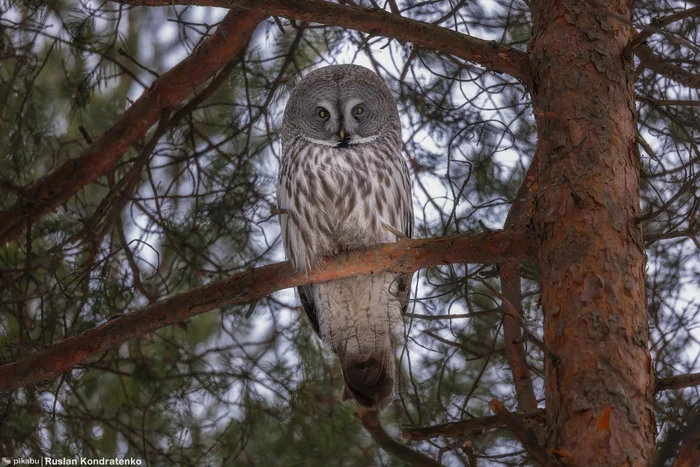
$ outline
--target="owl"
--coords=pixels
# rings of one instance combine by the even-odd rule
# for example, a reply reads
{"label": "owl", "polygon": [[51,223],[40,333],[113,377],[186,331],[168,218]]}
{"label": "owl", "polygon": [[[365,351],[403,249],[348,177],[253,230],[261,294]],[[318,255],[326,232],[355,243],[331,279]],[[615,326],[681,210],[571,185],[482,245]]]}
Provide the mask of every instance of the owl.
{"label": "owl", "polygon": [[[302,79],[294,89],[285,108],[282,133],[282,153],[277,193],[284,250],[296,271],[307,271],[319,264],[324,256],[332,256],[343,250],[361,249],[398,240],[397,233],[410,237],[413,229],[413,211],[408,168],[402,156],[401,124],[396,103],[389,90],[378,75],[366,68],[355,65],[334,65],[315,70]],[[402,314],[406,308],[412,276],[389,273],[379,273],[306,285],[297,288],[303,309],[320,338],[339,358],[345,384],[344,397],[355,399],[360,405],[381,410],[391,400],[396,374],[395,356]]]}

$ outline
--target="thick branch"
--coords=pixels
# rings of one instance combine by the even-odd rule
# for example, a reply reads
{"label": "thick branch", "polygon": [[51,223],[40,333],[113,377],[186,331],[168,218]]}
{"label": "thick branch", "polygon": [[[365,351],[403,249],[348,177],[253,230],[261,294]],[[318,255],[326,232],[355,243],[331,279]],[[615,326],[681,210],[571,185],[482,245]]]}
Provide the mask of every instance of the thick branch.
{"label": "thick branch", "polygon": [[642,44],[634,49],[634,52],[644,67],[690,88],[696,89],[700,89],[700,74],[694,74],[680,67],[666,61],[654,54],[651,48],[648,45]]}
{"label": "thick branch", "polygon": [[0,366],[0,390],[12,389],[59,375],[73,366],[94,355],[106,351],[131,339],[166,326],[180,322],[207,311],[225,306],[253,302],[275,291],[310,283],[331,280],[358,275],[390,271],[400,273],[409,273],[425,267],[449,263],[491,263],[534,256],[532,243],[525,233],[500,231],[484,234],[459,235],[419,240],[404,240],[397,243],[381,245],[370,250],[347,252],[326,260],[322,266],[307,274],[294,272],[288,263],[278,263],[239,273],[227,278],[157,302],[147,307],[111,320],[97,327],[67,339],[38,354],[32,355],[16,362]]}
{"label": "thick branch", "polygon": [[700,15],[700,6],[688,9],[682,10],[670,15],[663,17],[657,17],[652,20],[651,23],[643,27],[640,33],[630,42],[626,48],[626,50],[632,50],[645,41],[655,33],[662,32],[662,28],[672,23],[691,17]]}
{"label": "thick branch", "polygon": [[529,62],[525,53],[503,45],[497,42],[479,39],[431,24],[396,15],[380,9],[370,9],[332,3],[321,0],[127,0],[112,0],[119,3],[144,6],[168,6],[173,4],[186,5],[215,6],[225,8],[236,7],[295,20],[318,23],[361,31],[370,34],[384,36],[411,43],[424,48],[444,52],[481,65],[493,71],[506,73],[525,83],[529,81]]}
{"label": "thick branch", "polygon": [[[506,427],[509,424],[507,418],[500,414],[489,416],[425,427],[403,427],[402,437],[411,440],[424,440],[436,438],[442,436],[448,438],[456,438],[468,436],[481,431]],[[533,412],[519,412],[510,415],[517,417],[523,423],[531,425],[540,424],[545,422],[545,411],[541,409]]]}
{"label": "thick branch", "polygon": [[363,408],[358,415],[368,433],[370,434],[380,447],[393,456],[402,461],[407,462],[411,465],[417,466],[440,467],[442,464],[426,456],[403,445],[395,440],[386,433],[379,422],[376,411]]}
{"label": "thick branch", "polygon": [[[535,410],[537,406],[537,400],[534,392],[534,388],[526,358],[525,349],[522,337],[522,328],[518,318],[508,313],[504,313],[503,320],[505,355],[511,370],[518,403],[518,410]],[[499,265],[499,270],[503,295],[512,305],[517,316],[522,317],[522,311],[520,263],[511,261]]]}
{"label": "thick branch", "polygon": [[676,390],[696,386],[700,386],[700,373],[695,373],[691,374],[679,375],[657,379],[656,383],[655,392],[658,392],[666,390]]}
{"label": "thick branch", "polygon": [[[522,411],[532,411],[537,409],[537,401],[529,369],[527,365],[524,345],[522,341],[522,329],[518,318],[522,316],[522,307],[520,263],[516,261],[510,261],[499,264],[499,270],[502,292],[505,300],[508,300],[517,316],[513,316],[509,313],[504,313],[503,320],[505,355],[511,369],[518,402],[518,409]],[[507,215],[504,228],[508,230],[521,228],[526,222],[528,209],[530,205],[531,195],[531,189],[536,181],[539,159],[537,152],[531,162],[526,176]]]}
{"label": "thick branch", "polygon": [[17,202],[5,211],[0,212],[0,245],[14,239],[29,225],[37,220],[45,213],[64,203],[84,186],[96,180],[116,166],[122,154],[160,118],[163,112],[175,108],[198,86],[203,84],[232,59],[241,52],[259,22],[265,18],[263,14],[239,10],[230,12],[213,35],[209,38],[188,57],[154,82],[98,141],[88,147],[77,157],[70,160],[53,172],[20,189]]}
{"label": "thick branch", "polygon": [[659,106],[693,106],[700,107],[700,101],[696,100],[679,100],[655,99],[643,96],[637,95],[636,99],[640,101],[650,103]]}

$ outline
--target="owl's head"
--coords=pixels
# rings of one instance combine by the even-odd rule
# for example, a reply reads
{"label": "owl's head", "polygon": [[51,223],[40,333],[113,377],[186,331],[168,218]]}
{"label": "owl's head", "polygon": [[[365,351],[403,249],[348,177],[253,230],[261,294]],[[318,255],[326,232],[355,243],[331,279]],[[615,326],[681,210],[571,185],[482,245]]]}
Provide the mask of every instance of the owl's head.
{"label": "owl's head", "polygon": [[311,143],[333,147],[344,147],[372,142],[381,137],[394,136],[396,140],[400,132],[400,122],[396,104],[389,90],[377,74],[362,66],[348,64],[330,66],[315,70],[302,79],[294,89],[286,106],[283,127],[283,137],[287,142],[300,137]]}

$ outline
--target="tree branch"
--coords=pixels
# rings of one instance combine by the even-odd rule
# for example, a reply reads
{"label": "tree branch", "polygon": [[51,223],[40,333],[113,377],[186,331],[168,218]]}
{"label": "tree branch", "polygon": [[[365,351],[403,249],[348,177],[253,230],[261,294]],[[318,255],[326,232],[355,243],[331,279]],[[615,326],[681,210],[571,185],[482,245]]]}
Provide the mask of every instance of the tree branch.
{"label": "tree branch", "polygon": [[662,28],[672,23],[694,16],[700,15],[700,6],[693,8],[682,10],[670,15],[663,17],[656,17],[647,25],[642,28],[642,29],[626,47],[625,52],[632,50],[645,41],[655,33],[663,31]]}
{"label": "tree branch", "polygon": [[695,373],[691,374],[679,375],[663,378],[658,378],[656,382],[655,392],[657,393],[661,391],[682,389],[687,387],[700,386],[700,373]]}
{"label": "tree branch", "polygon": [[655,55],[650,47],[644,43],[634,48],[634,52],[640,60],[642,66],[690,88],[696,89],[700,89],[700,74],[694,74],[680,67],[666,61]]}
{"label": "tree branch", "polygon": [[653,104],[659,106],[691,106],[700,107],[700,100],[665,99],[656,99],[646,96],[636,95],[636,99],[642,102]]}
{"label": "tree branch", "polygon": [[275,291],[310,283],[338,279],[357,275],[383,272],[410,273],[422,268],[447,263],[491,263],[513,259],[534,258],[534,246],[525,232],[497,231],[485,234],[456,235],[429,239],[409,240],[383,245],[364,251],[345,252],[324,261],[323,265],[307,274],[293,271],[289,263],[278,263],[238,273],[230,277],[157,302],[149,306],[113,319],[81,334],[68,338],[44,351],[0,367],[0,390],[8,390],[54,377],[92,356],[110,349],[136,337],[220,307],[253,302]]}
{"label": "tree branch", "polygon": [[369,409],[361,408],[358,416],[362,422],[366,430],[373,438],[381,448],[401,461],[407,462],[411,465],[417,466],[438,467],[443,465],[419,452],[413,450],[399,443],[386,433],[379,422],[376,411]]}
{"label": "tree branch", "polygon": [[514,318],[520,325],[521,329],[525,334],[528,340],[534,344],[549,358],[553,361],[557,361],[557,356],[550,351],[542,340],[528,329],[525,321],[522,316],[505,296],[500,292],[494,288],[485,280],[481,279],[477,279],[490,292],[501,300],[500,310]]}
{"label": "tree branch", "polygon": [[188,57],[158,79],[122,115],[100,138],[77,157],[68,161],[55,171],[22,188],[15,204],[0,213],[0,245],[13,240],[29,225],[51,210],[64,203],[84,186],[96,180],[116,166],[121,156],[138,138],[142,137],[161,116],[164,111],[172,110],[198,86],[203,84],[242,50],[264,15],[255,12],[235,10],[229,13],[213,35],[209,38]]}
{"label": "tree branch", "polygon": [[[436,438],[442,436],[448,438],[457,438],[467,436],[482,431],[506,427],[508,423],[507,419],[501,414],[489,416],[425,427],[412,427],[404,426],[402,432],[402,437],[406,439],[415,440],[424,440]],[[511,413],[511,415],[517,417],[522,423],[531,424],[539,424],[545,422],[545,411],[541,409],[531,412],[525,412]]]}
{"label": "tree branch", "polygon": [[528,452],[540,465],[548,467],[560,467],[564,465],[540,444],[534,431],[520,420],[516,414],[509,412],[500,401],[494,399],[489,404],[490,409],[496,414],[502,417],[510,431],[517,437],[523,446]]}
{"label": "tree branch", "polygon": [[[518,318],[522,319],[522,307],[520,263],[516,261],[507,261],[498,265],[502,291],[504,298],[513,306],[513,312],[518,315],[513,317],[510,313],[504,312],[503,320],[505,355],[511,369],[515,389],[518,402],[518,409],[522,411],[532,411],[537,409],[537,402],[531,377],[526,358],[524,345],[521,338],[522,334],[521,324]],[[531,189],[536,182],[539,160],[537,152],[533,158],[525,178],[522,183],[507,215],[504,227],[507,230],[519,228],[525,224],[528,216],[527,212],[530,205],[531,195]],[[502,306],[506,306],[505,302]]]}
{"label": "tree branch", "polygon": [[529,82],[530,72],[527,54],[494,41],[486,41],[431,24],[396,15],[380,9],[371,9],[333,3],[319,0],[125,0],[112,0],[118,3],[140,6],[195,5],[228,8],[236,7],[271,15],[284,17],[289,19],[341,27],[392,38],[428,49],[444,52],[481,65],[492,71],[506,73],[525,83]]}

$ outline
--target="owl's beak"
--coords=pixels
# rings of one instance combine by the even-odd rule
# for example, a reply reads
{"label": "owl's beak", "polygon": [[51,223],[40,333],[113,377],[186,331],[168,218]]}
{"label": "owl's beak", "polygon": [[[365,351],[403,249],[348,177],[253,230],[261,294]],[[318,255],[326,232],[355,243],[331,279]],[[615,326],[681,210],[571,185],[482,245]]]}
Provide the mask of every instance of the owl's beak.
{"label": "owl's beak", "polygon": [[348,146],[348,138],[343,128],[342,127],[339,131],[338,135],[340,139],[340,141],[337,147],[342,148],[347,148]]}

